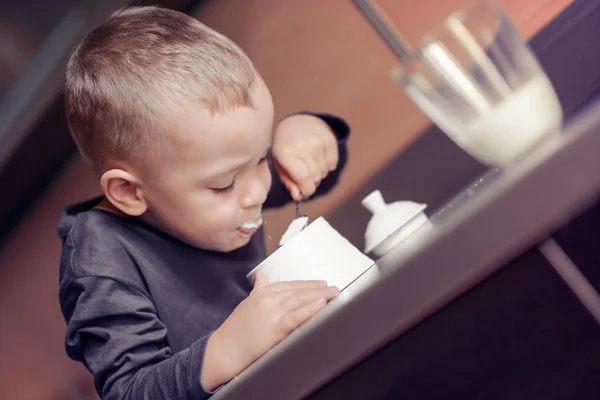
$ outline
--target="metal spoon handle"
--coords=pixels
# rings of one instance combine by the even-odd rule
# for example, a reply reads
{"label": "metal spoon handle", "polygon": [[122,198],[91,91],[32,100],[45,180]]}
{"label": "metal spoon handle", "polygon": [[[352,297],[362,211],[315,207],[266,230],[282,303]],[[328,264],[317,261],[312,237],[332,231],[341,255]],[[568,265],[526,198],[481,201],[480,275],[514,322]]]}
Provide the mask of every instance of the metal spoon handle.
{"label": "metal spoon handle", "polygon": [[411,56],[410,50],[400,34],[395,30],[390,22],[380,10],[374,5],[372,0],[353,0],[353,2],[358,9],[388,46],[401,63],[402,62],[409,60]]}
{"label": "metal spoon handle", "polygon": [[295,201],[296,211],[296,218],[302,217],[303,215],[301,209],[301,205],[302,201],[300,199],[299,201]]}

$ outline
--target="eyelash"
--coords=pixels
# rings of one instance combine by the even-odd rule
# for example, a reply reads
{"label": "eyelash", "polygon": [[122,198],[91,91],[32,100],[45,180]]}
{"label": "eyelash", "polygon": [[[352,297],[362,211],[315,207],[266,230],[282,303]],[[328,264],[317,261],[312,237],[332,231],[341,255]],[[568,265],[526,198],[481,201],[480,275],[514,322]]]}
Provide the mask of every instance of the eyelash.
{"label": "eyelash", "polygon": [[222,188],[215,188],[212,190],[219,194],[226,193],[233,191],[235,183],[235,178],[230,185],[226,187]]}
{"label": "eyelash", "polygon": [[[233,191],[235,184],[235,177],[234,179],[230,185],[226,187],[220,188],[215,188],[212,190],[218,194],[228,193]],[[263,163],[268,161],[268,157],[266,156],[259,161],[259,165]]]}

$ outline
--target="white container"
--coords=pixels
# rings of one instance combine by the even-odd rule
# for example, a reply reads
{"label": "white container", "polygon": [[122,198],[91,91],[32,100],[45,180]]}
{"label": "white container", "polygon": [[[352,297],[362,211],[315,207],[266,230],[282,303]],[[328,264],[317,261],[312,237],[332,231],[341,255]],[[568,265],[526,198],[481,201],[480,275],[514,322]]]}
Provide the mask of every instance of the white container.
{"label": "white container", "polygon": [[398,201],[390,204],[386,204],[380,191],[376,190],[363,199],[362,203],[373,215],[367,226],[365,234],[365,254],[373,254],[376,258],[380,258],[388,252],[395,246],[425,224],[430,223],[424,211],[428,205],[409,201]]}
{"label": "white container", "polygon": [[256,271],[264,273],[269,283],[296,280],[324,280],[330,285],[342,290],[372,266],[374,262],[334,229],[324,218],[319,217],[285,243],[247,275],[248,280],[253,284]]}

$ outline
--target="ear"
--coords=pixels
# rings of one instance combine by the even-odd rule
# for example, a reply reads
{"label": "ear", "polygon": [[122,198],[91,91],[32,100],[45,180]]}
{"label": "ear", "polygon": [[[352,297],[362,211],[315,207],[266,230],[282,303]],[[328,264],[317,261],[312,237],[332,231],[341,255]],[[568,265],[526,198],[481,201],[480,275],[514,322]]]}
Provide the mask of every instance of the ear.
{"label": "ear", "polygon": [[111,204],[127,215],[134,216],[141,216],[148,208],[141,189],[141,183],[136,176],[122,169],[112,169],[107,171],[102,175],[100,180],[102,191]]}

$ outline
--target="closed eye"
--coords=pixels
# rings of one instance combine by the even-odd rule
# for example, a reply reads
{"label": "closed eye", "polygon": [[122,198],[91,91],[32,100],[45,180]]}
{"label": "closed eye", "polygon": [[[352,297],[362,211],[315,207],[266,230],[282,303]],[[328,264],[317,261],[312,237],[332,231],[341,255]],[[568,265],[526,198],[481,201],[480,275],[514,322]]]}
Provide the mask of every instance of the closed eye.
{"label": "closed eye", "polygon": [[[226,193],[233,191],[235,184],[235,179],[234,179],[231,184],[225,187],[219,188],[211,188],[214,192],[219,194]],[[260,159],[258,165],[261,165],[268,162],[269,161],[268,156],[269,155],[265,155],[264,157]]]}
{"label": "closed eye", "polygon": [[227,193],[233,191],[235,184],[235,180],[233,180],[231,184],[225,187],[221,188],[213,188],[212,190],[217,193],[221,194],[222,193]]}

